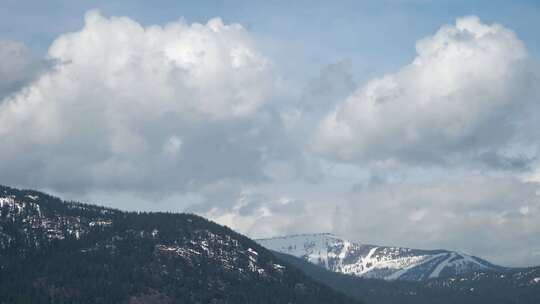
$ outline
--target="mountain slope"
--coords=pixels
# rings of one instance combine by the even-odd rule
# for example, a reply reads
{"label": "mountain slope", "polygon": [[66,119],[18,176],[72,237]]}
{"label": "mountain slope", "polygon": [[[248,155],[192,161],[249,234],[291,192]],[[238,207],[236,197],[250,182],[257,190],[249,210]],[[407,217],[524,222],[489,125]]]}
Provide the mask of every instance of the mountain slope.
{"label": "mountain slope", "polygon": [[486,271],[473,272],[465,275],[421,281],[387,281],[375,279],[369,279],[333,272],[308,262],[304,259],[281,253],[275,253],[280,259],[295,266],[314,279],[354,298],[362,300],[367,303],[388,304],[398,303],[403,304],[503,304],[535,304],[540,303],[540,267],[508,270],[503,273]]}
{"label": "mountain slope", "polygon": [[297,269],[279,260],[270,252],[251,240],[227,228],[190,214],[146,213],[129,213],[107,208],[63,201],[36,191],[23,191],[0,186],[0,303],[357,303],[348,298],[310,279]]}
{"label": "mountain slope", "polygon": [[332,271],[367,278],[374,278],[388,280],[421,281],[434,278],[454,276],[469,273],[475,271],[502,271],[506,269],[476,257],[456,252],[444,250],[421,250],[406,248],[378,246],[354,243],[340,238],[331,234],[306,234],[256,240],[259,244],[271,250],[303,258],[308,261]]}

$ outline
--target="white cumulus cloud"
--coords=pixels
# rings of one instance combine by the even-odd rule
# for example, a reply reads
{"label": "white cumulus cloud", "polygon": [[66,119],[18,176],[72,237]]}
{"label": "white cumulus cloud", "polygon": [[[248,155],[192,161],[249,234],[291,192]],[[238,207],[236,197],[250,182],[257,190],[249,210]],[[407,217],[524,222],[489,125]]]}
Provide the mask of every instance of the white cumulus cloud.
{"label": "white cumulus cloud", "polygon": [[334,159],[349,161],[362,160],[449,163],[457,158],[482,159],[483,152],[492,155],[508,155],[508,143],[516,140],[516,131],[520,126],[523,115],[530,111],[537,79],[530,67],[530,60],[525,47],[512,31],[498,24],[486,25],[476,17],[458,18],[455,24],[444,26],[433,35],[419,41],[416,46],[417,55],[412,62],[395,73],[372,80],[360,87],[342,103],[326,116],[319,126],[313,146],[319,152]]}
{"label": "white cumulus cloud", "polygon": [[[134,188],[153,183],[166,188],[169,183],[179,188],[206,179],[218,179],[224,177],[241,177],[257,174],[260,149],[249,135],[249,130],[264,123],[253,124],[263,115],[260,110],[269,99],[274,80],[271,64],[257,49],[247,31],[240,24],[226,24],[219,18],[211,19],[205,24],[177,21],[162,26],[154,25],[146,27],[127,17],[105,17],[97,11],[89,11],[85,17],[84,27],[78,31],[61,35],[49,46],[48,57],[56,65],[18,92],[5,98],[0,105],[0,139],[9,146],[0,151],[0,170],[10,177],[12,183],[28,186],[74,188],[109,187]],[[9,54],[25,51],[20,45],[10,47],[21,50]],[[3,63],[11,58],[2,58]],[[172,157],[177,161],[171,165]]]}

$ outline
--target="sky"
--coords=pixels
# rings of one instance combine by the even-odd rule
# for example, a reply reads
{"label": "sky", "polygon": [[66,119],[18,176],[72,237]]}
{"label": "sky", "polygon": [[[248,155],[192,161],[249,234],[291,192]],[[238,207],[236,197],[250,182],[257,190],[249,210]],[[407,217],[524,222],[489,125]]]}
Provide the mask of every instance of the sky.
{"label": "sky", "polygon": [[65,198],[128,210],[188,212],[199,214],[254,238],[327,231],[363,243],[430,249],[450,249],[472,254],[506,266],[540,265],[540,164],[539,157],[540,87],[540,4],[536,1],[455,1],[404,0],[354,1],[52,1],[45,2],[4,0],[0,2],[0,141],[0,183],[17,187],[39,189]]}

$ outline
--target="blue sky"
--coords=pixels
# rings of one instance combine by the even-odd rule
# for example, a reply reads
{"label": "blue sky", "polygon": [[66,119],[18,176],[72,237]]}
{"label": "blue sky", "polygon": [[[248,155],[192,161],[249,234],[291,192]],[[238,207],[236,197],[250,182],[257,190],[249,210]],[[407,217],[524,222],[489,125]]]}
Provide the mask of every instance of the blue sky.
{"label": "blue sky", "polygon": [[0,150],[0,184],[44,190],[68,199],[91,202],[129,210],[195,212],[253,237],[268,237],[292,233],[331,232],[360,242],[431,249],[446,248],[478,255],[504,265],[540,265],[540,116],[540,3],[536,1],[446,1],[412,0],[334,1],[29,1],[2,0],[0,6],[0,142],[11,143]]}

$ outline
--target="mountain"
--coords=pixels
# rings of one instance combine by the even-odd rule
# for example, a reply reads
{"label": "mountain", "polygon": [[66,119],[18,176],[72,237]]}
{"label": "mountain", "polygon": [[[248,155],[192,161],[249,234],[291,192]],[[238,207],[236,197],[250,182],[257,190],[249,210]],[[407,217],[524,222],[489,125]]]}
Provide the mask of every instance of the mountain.
{"label": "mountain", "polygon": [[122,212],[118,210],[73,202],[66,202],[37,191],[21,190],[0,186],[0,303],[159,303],[357,303],[356,301],[315,281],[255,242],[229,229],[194,215],[187,214]]}
{"label": "mountain", "polygon": [[331,271],[366,278],[372,278],[388,280],[419,281],[436,278],[448,277],[470,273],[476,271],[504,271],[504,267],[497,266],[477,257],[452,251],[442,250],[422,250],[406,248],[369,245],[352,242],[327,233],[320,234],[304,234],[256,240],[257,242],[268,249],[302,258],[312,263],[323,267]]}
{"label": "mountain", "polygon": [[523,269],[509,269],[503,272],[483,271],[476,271],[463,275],[431,279],[423,281],[405,281],[399,280],[389,281],[365,278],[333,272],[309,262],[304,259],[281,253],[275,253],[280,259],[300,269],[312,278],[352,297],[369,303],[384,304],[398,303],[403,304],[533,304],[540,303],[540,267],[534,267]]}

